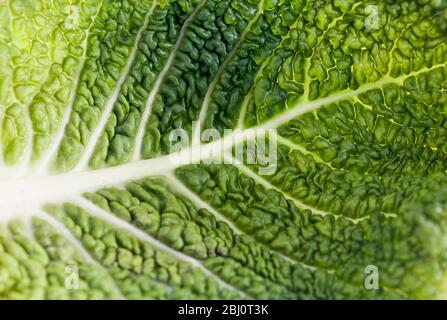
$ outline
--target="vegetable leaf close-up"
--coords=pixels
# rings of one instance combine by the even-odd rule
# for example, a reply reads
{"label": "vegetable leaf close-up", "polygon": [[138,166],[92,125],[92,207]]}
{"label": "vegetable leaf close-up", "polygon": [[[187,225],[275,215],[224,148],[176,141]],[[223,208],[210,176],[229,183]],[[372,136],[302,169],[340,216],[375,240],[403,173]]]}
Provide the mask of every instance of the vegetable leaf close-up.
{"label": "vegetable leaf close-up", "polygon": [[447,299],[447,0],[0,0],[0,299]]}

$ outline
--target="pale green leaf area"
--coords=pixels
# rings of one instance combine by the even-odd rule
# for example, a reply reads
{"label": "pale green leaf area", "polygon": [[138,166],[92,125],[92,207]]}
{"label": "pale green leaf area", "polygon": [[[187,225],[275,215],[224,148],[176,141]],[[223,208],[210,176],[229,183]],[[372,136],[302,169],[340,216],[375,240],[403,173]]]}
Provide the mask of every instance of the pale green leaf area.
{"label": "pale green leaf area", "polygon": [[[155,0],[0,0],[0,299],[443,299],[447,292],[447,0]],[[238,146],[262,145],[254,129],[275,130],[277,164],[272,174],[262,175],[262,161],[246,161],[259,155],[238,152]],[[191,143],[181,151],[173,153],[171,135],[177,128],[191,134]],[[195,133],[214,128],[223,136],[211,142],[195,141]],[[214,162],[216,153],[225,154],[226,163]]]}

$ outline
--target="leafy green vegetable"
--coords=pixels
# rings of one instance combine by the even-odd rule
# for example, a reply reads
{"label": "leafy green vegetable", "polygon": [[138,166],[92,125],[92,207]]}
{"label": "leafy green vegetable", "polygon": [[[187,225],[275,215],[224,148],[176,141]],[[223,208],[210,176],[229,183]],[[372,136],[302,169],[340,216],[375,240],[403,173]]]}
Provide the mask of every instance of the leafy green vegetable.
{"label": "leafy green vegetable", "polygon": [[[447,2],[443,0],[101,0],[3,0],[0,8],[0,299],[212,299],[346,299],[444,298],[447,290]],[[275,129],[277,134],[266,138],[274,146],[275,166],[271,174],[260,174],[266,163],[248,147],[263,147],[259,131]],[[187,147],[175,153],[172,137],[180,128],[191,138]],[[198,133],[211,128],[222,136],[210,142],[197,141]],[[215,159],[216,153],[225,157],[225,164]]]}

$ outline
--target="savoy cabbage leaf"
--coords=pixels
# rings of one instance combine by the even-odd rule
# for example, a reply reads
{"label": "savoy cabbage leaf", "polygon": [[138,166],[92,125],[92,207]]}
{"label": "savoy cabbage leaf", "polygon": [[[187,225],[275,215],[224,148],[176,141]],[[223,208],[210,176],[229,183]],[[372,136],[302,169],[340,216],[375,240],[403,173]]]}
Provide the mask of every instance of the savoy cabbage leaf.
{"label": "savoy cabbage leaf", "polygon": [[[447,1],[443,0],[176,0],[2,0],[0,8],[0,299],[345,299],[416,299],[445,297],[447,285]],[[276,132],[266,138],[274,147],[276,164],[270,174],[260,174],[266,165],[248,146],[261,146],[260,129]],[[171,137],[179,128],[188,134],[188,144],[178,151]],[[196,140],[205,129],[213,129],[222,136],[211,141]],[[218,153],[225,161],[215,161]]]}

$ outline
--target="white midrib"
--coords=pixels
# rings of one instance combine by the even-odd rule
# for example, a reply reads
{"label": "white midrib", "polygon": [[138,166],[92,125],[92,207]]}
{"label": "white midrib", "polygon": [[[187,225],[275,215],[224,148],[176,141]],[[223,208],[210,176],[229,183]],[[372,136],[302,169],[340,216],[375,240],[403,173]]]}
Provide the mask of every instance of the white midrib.
{"label": "white midrib", "polygon": [[[3,119],[6,107],[2,104],[0,104],[0,123],[3,123]],[[1,168],[5,166],[3,156],[3,151],[1,147],[0,149],[0,178],[1,176]]]}
{"label": "white midrib", "polygon": [[252,139],[255,133],[251,131],[247,131],[237,136],[229,135],[218,141],[205,145],[198,145],[194,147],[185,149],[176,154],[166,155],[152,159],[136,161],[117,166],[88,171],[73,171],[60,174],[44,176],[33,176],[14,179],[0,180],[0,208],[14,206],[17,204],[30,203],[43,203],[50,201],[62,200],[66,197],[74,194],[78,194],[89,191],[94,191],[104,186],[113,185],[127,181],[140,179],[144,177],[162,175],[172,171],[177,168],[188,163],[197,163],[202,159],[207,159],[212,157],[223,149],[223,147],[242,142],[244,138]]}
{"label": "white midrib", "polygon": [[120,77],[116,83],[114,89],[105,106],[99,122],[92,133],[82,155],[75,168],[74,171],[80,171],[84,170],[88,167],[88,163],[94,151],[98,141],[106,125],[110,115],[121,91],[121,87],[127,78],[129,72],[135,59],[140,41],[143,33],[146,29],[148,25],[150,16],[152,15],[158,2],[154,0],[152,5],[146,16],[143,24],[138,31],[130,54],[124,69],[121,73]]}
{"label": "white midrib", "polygon": [[[62,200],[68,196],[98,189],[105,186],[117,184],[146,177],[161,175],[168,173],[183,165],[190,163],[197,163],[201,160],[209,159],[229,148],[242,142],[256,137],[256,130],[248,129],[241,131],[235,131],[219,140],[203,145],[195,145],[176,153],[156,158],[131,162],[117,166],[94,170],[72,171],[60,174],[43,176],[39,177],[30,175],[20,178],[13,178],[0,180],[0,210],[7,212],[14,212],[10,208],[15,208],[17,204],[30,203],[36,205],[51,201]],[[265,129],[276,128],[301,114],[317,109],[323,105],[328,104],[354,96],[388,83],[402,83],[404,79],[429,70],[426,68],[416,73],[394,79],[384,80],[366,85],[355,90],[341,93],[312,102],[300,105],[265,123],[252,129]],[[433,66],[430,70],[445,65],[445,64]]]}
{"label": "white midrib", "polygon": [[135,141],[135,145],[132,157],[132,161],[140,160],[143,140],[146,131],[146,127],[152,110],[152,106],[156,96],[158,93],[161,85],[166,75],[171,68],[177,53],[185,37],[186,30],[189,25],[190,21],[194,19],[197,13],[204,4],[206,2],[202,2],[194,11],[190,16],[184,23],[182,27],[178,38],[173,49],[170,54],[166,63],[159,75],[152,89],[146,102],[145,107],[139,126]]}
{"label": "white midrib", "polygon": [[[407,76],[389,80],[383,80],[363,86],[356,90],[344,92],[312,102],[299,105],[287,111],[283,114],[265,123],[253,128],[235,132],[225,136],[221,139],[207,144],[190,146],[180,152],[151,159],[135,161],[112,167],[93,170],[73,171],[54,175],[40,176],[30,176],[14,179],[8,179],[0,180],[0,208],[10,208],[22,203],[44,203],[50,201],[62,200],[68,196],[89,191],[94,191],[104,186],[117,184],[131,180],[137,180],[146,177],[163,175],[183,165],[190,163],[198,163],[202,160],[214,158],[216,154],[220,154],[225,150],[244,141],[256,137],[256,129],[266,129],[275,128],[304,113],[317,109],[322,106],[357,95],[389,83],[401,83],[412,74]],[[432,67],[431,69],[446,65],[445,64]],[[426,68],[417,73],[427,72]]]}

